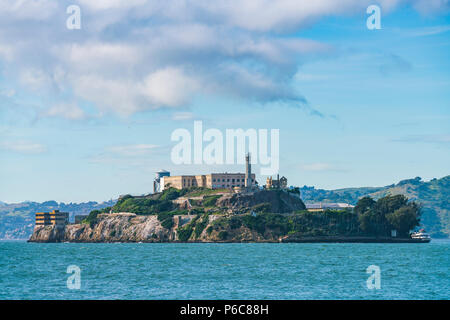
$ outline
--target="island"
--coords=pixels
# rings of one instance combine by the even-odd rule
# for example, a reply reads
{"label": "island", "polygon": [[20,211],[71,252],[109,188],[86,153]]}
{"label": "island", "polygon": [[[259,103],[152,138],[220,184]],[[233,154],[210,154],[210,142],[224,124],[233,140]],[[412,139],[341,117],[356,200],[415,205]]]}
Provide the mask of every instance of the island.
{"label": "island", "polygon": [[94,210],[82,220],[72,224],[66,223],[36,226],[29,242],[136,242],[151,243],[170,242],[203,243],[216,242],[226,243],[251,242],[287,243],[292,242],[375,242],[398,243],[420,243],[424,241],[410,238],[410,231],[419,226],[421,210],[420,206],[402,195],[388,195],[377,200],[367,197],[360,198],[354,208],[314,210],[308,210],[301,199],[299,189],[262,189],[254,188],[248,191],[216,188],[192,187],[180,189],[169,187],[160,192],[142,196],[125,195],[119,198],[115,205],[101,210]]}

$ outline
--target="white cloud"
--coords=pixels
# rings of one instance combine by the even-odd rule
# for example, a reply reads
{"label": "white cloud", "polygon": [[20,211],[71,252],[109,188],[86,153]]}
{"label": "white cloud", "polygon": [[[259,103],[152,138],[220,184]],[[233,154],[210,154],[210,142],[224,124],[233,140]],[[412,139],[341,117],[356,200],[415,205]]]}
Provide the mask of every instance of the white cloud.
{"label": "white cloud", "polygon": [[108,69],[117,69],[118,66],[125,67],[130,67],[139,64],[141,61],[140,52],[141,48],[135,46],[124,44],[115,44],[95,41],[82,44],[72,44],[61,47],[56,46],[52,49],[54,54],[59,56],[77,72],[88,72],[99,71],[104,72]]}
{"label": "white cloud", "polygon": [[146,77],[141,88],[142,92],[149,100],[151,104],[158,106],[158,105],[165,106],[180,106],[188,103],[193,93],[201,87],[196,79],[187,75],[180,69],[170,67],[154,72]]}
{"label": "white cloud", "polygon": [[129,157],[130,156],[140,156],[148,154],[158,147],[157,145],[147,144],[138,144],[134,145],[128,145],[112,146],[107,148],[106,150],[107,152],[121,156]]}
{"label": "white cloud", "polygon": [[192,120],[194,118],[194,114],[191,112],[177,112],[172,115],[172,120],[179,121]]}
{"label": "white cloud", "polygon": [[419,29],[415,29],[404,31],[400,31],[407,35],[412,36],[427,36],[434,35],[447,32],[450,31],[450,25],[442,25],[438,26],[435,26],[427,27]]}
{"label": "white cloud", "polygon": [[2,0],[0,3],[0,16],[13,17],[16,19],[25,20],[43,20],[47,19],[53,15],[57,11],[58,7],[58,3],[54,1],[50,0]]}
{"label": "white cloud", "polygon": [[48,74],[43,71],[39,69],[24,69],[20,74],[20,81],[27,86],[33,90],[37,90],[50,86],[51,82],[51,79]]}
{"label": "white cloud", "polygon": [[16,93],[17,92],[13,89],[4,89],[0,91],[0,95],[2,95],[9,98],[13,97]]}
{"label": "white cloud", "polygon": [[125,9],[143,5],[147,3],[149,1],[145,0],[94,0],[96,1],[88,0],[78,0],[79,3],[88,8],[94,11],[100,10],[115,9]]}
{"label": "white cloud", "polygon": [[414,8],[423,14],[428,14],[426,15],[432,14],[437,12],[442,13],[449,12],[450,6],[450,1],[446,0],[412,0]]}
{"label": "white cloud", "polygon": [[44,145],[37,143],[26,141],[3,141],[5,142],[0,142],[0,148],[9,151],[26,154],[36,154],[41,153],[46,151],[46,147]]}
{"label": "white cloud", "polygon": [[[79,0],[75,3],[81,4],[83,26],[81,30],[70,31],[65,28],[65,3],[48,0],[5,0],[0,3],[0,63],[5,66],[4,72],[12,82],[18,82],[24,86],[13,89],[38,92],[39,98],[65,101],[68,94],[70,100],[90,103],[102,113],[113,112],[125,116],[141,111],[162,108],[187,107],[197,95],[231,96],[260,103],[276,101],[289,101],[296,105],[307,101],[293,89],[292,84],[299,65],[311,60],[318,59],[333,51],[332,47],[320,42],[285,35],[325,16],[363,13],[372,0],[320,0],[312,1],[290,0],[217,1],[201,0],[148,1],[144,0]],[[74,106],[56,104],[40,114],[77,119],[83,118],[82,110]],[[419,11],[434,11],[448,7],[448,1],[430,1],[410,0]],[[381,0],[383,14],[407,1],[393,0]]]}
{"label": "white cloud", "polygon": [[75,103],[59,103],[61,104],[56,104],[51,107],[47,110],[45,111],[43,115],[54,117],[60,117],[71,120],[80,120],[85,118],[86,116],[85,112]]}
{"label": "white cloud", "polygon": [[2,58],[8,61],[12,60],[13,56],[13,48],[9,45],[4,45],[0,44],[0,58]]}

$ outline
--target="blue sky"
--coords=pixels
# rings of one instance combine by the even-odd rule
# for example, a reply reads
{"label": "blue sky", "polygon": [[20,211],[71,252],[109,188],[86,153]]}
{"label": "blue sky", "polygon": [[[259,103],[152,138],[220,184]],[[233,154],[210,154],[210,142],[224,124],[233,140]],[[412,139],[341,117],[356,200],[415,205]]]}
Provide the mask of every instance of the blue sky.
{"label": "blue sky", "polygon": [[[450,174],[450,5],[448,1],[294,1],[286,0],[274,2],[261,0],[238,5],[232,1],[152,1],[142,0],[86,1],[14,1],[6,0],[0,6],[0,200],[9,202],[54,200],[68,202],[109,200],[125,193],[142,194],[151,192],[154,172],[162,167],[176,174],[187,174],[244,170],[238,166],[174,165],[170,158],[172,131],[178,128],[193,130],[193,120],[202,120],[205,128],[231,129],[242,128],[280,129],[280,174],[287,176],[290,185],[311,185],[326,189],[363,186],[381,186],[417,176],[428,179]],[[66,30],[66,7],[77,3],[81,9],[82,30]],[[368,30],[366,8],[371,4],[381,5],[381,30]],[[266,176],[257,176],[261,184]]]}

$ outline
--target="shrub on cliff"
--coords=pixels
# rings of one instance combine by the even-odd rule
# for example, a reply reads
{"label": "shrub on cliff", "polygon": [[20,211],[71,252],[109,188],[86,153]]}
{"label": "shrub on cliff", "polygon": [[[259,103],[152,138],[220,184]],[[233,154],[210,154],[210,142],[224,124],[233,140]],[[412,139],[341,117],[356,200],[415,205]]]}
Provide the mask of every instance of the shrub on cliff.
{"label": "shrub on cliff", "polygon": [[89,224],[91,228],[93,228],[95,224],[96,224],[98,220],[97,218],[98,214],[103,213],[99,210],[94,210],[89,213],[88,217],[87,217],[81,222],[84,223]]}
{"label": "shrub on cliff", "polygon": [[214,195],[210,196],[206,196],[203,198],[202,205],[205,207],[211,207],[215,206],[217,201],[221,196],[222,195]]}
{"label": "shrub on cliff", "polygon": [[178,229],[177,232],[178,237],[179,241],[181,241],[186,242],[191,236],[194,231],[194,229],[196,226],[197,221],[200,219],[200,215],[198,215],[192,219],[187,225]]}
{"label": "shrub on cliff", "polygon": [[268,213],[270,212],[272,207],[270,203],[266,202],[265,202],[253,206],[252,209],[254,212],[259,213]]}
{"label": "shrub on cliff", "polygon": [[220,231],[218,234],[218,236],[219,240],[223,240],[222,241],[227,239],[228,235],[228,232],[226,231]]}
{"label": "shrub on cliff", "polygon": [[208,214],[203,214],[201,220],[202,221],[197,221],[195,228],[195,236],[196,238],[200,237],[201,234],[207,225],[209,221],[209,217]]}
{"label": "shrub on cliff", "polygon": [[168,200],[160,200],[144,198],[136,198],[132,197],[121,201],[116,204],[113,208],[113,212],[128,212],[145,215],[156,214],[163,212],[168,212],[174,209],[174,206],[172,202]]}
{"label": "shrub on cliff", "polygon": [[160,200],[173,200],[181,196],[182,193],[184,193],[183,190],[176,189],[176,188],[171,187],[163,191],[159,199]]}
{"label": "shrub on cliff", "polygon": [[186,226],[177,230],[178,240],[184,242],[188,241],[188,240],[192,234],[193,230],[192,226],[188,225],[189,226]]}
{"label": "shrub on cliff", "polygon": [[173,227],[174,223],[173,218],[173,214],[168,212],[162,212],[164,213],[159,213],[157,216],[158,220],[160,221],[162,226],[167,229],[171,229]]}

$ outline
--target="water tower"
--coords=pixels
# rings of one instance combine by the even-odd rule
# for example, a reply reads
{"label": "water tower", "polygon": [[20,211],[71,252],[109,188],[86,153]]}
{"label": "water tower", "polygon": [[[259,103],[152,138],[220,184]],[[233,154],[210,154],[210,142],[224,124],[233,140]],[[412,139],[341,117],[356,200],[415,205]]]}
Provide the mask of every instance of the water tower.
{"label": "water tower", "polygon": [[161,192],[161,184],[163,181],[164,180],[163,177],[168,177],[170,176],[170,172],[163,169],[157,172],[156,171],[156,175],[153,184],[154,189],[154,193]]}

